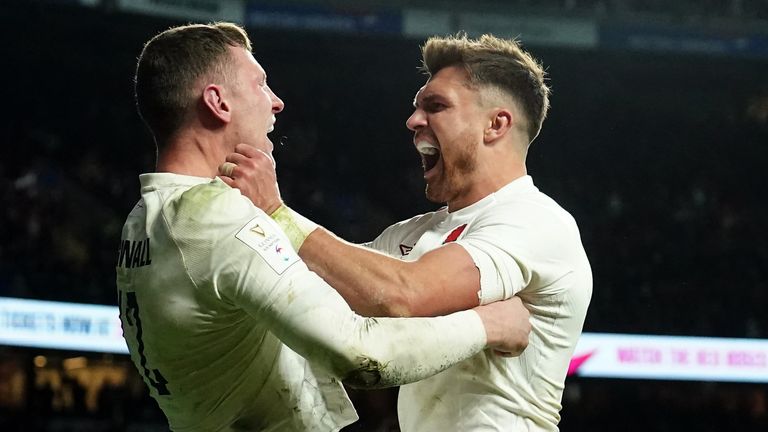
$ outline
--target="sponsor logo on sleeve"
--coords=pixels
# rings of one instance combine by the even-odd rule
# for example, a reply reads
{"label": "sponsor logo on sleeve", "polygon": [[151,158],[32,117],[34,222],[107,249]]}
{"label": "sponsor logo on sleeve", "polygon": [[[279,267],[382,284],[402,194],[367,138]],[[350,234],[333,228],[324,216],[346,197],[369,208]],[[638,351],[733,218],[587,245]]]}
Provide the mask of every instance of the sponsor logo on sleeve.
{"label": "sponsor logo on sleeve", "polygon": [[266,236],[266,232],[265,231],[260,225],[256,224],[255,226],[250,229],[250,231],[262,237],[264,237]]}
{"label": "sponsor logo on sleeve", "polygon": [[290,246],[290,243],[283,232],[278,229],[275,225],[268,222],[265,216],[258,216],[246,224],[236,235],[237,238],[259,254],[264,260],[277,274],[281,274],[289,267],[300,259]]}

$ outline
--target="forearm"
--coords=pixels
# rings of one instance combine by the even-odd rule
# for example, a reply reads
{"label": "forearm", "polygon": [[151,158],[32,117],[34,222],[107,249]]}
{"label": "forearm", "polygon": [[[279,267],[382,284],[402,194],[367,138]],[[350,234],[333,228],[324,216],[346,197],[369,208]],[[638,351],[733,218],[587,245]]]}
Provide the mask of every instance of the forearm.
{"label": "forearm", "polygon": [[358,313],[365,316],[395,316],[400,317],[411,316],[413,312],[410,297],[422,288],[417,277],[407,268],[410,264],[358,245],[351,244],[337,237],[323,228],[319,228],[309,235],[299,250],[299,254],[309,267],[336,289],[352,308]]}
{"label": "forearm", "polygon": [[479,304],[480,275],[477,267],[465,249],[457,245],[447,245],[426,253],[414,261],[403,261],[342,240],[285,206],[281,206],[272,216],[291,239],[291,243],[311,269],[320,275],[333,286],[358,313],[367,316],[437,316],[472,308]]}
{"label": "forearm", "polygon": [[400,385],[424,379],[474,355],[486,347],[487,337],[482,321],[474,311],[462,311],[448,316],[433,318],[384,318],[380,319],[368,318],[364,320],[357,343],[365,355],[357,358],[359,366],[343,377],[343,382],[353,387],[372,388]]}

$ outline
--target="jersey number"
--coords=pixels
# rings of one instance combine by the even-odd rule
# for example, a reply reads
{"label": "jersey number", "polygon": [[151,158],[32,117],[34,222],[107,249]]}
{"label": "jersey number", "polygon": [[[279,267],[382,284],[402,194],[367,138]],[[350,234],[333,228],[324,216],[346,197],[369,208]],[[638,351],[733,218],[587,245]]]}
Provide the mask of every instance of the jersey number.
{"label": "jersey number", "polygon": [[[166,385],[168,382],[163,376],[158,369],[150,369],[147,365],[147,359],[144,352],[144,344],[142,338],[143,331],[139,314],[139,308],[135,292],[126,292],[126,306],[123,312],[125,318],[128,324],[136,328],[136,336],[138,348],[138,353],[140,357],[141,372],[146,380],[161,395],[169,395],[170,393]],[[122,310],[122,292],[118,297],[119,306]]]}

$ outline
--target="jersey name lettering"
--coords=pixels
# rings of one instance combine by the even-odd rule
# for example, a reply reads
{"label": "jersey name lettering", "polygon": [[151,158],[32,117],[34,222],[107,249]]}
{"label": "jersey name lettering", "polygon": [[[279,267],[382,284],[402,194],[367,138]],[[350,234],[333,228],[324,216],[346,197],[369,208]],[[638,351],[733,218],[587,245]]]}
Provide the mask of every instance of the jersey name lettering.
{"label": "jersey name lettering", "polygon": [[117,267],[132,268],[147,266],[151,264],[150,249],[150,239],[147,238],[143,240],[121,240],[118,254]]}

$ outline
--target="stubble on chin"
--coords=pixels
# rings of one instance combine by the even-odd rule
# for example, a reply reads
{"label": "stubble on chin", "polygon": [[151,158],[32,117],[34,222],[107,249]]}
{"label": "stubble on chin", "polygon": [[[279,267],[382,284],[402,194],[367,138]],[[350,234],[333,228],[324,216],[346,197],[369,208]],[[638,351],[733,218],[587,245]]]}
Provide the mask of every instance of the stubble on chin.
{"label": "stubble on chin", "polygon": [[[466,186],[467,181],[475,170],[477,165],[477,156],[471,144],[465,144],[457,148],[456,154],[452,157],[450,162],[441,161],[443,163],[441,176],[433,180],[432,184],[427,183],[425,190],[425,194],[428,200],[437,203],[447,203],[453,197],[458,196]],[[465,143],[470,142],[466,139]]]}

